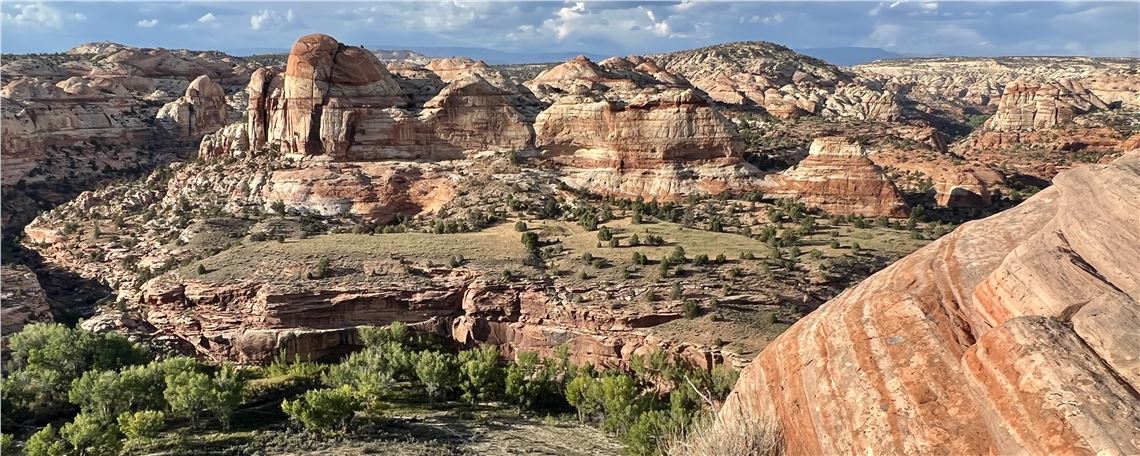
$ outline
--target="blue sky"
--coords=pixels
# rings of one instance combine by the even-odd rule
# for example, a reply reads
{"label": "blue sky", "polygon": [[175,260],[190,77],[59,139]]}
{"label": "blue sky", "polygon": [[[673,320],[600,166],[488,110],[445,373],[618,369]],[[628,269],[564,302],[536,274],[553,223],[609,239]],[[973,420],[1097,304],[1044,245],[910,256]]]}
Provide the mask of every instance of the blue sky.
{"label": "blue sky", "polygon": [[328,33],[349,44],[399,46],[474,46],[509,51],[542,52],[567,51],[618,54],[661,52],[740,40],[767,40],[797,48],[851,46],[878,47],[901,53],[929,55],[1079,55],[1140,57],[1140,1],[1114,2],[978,2],[910,0],[879,2],[716,2],[694,1],[656,2],[204,2],[26,2],[4,0],[0,48],[5,53],[62,51],[83,42],[109,40],[138,46],[230,50],[261,48],[288,48],[296,37],[313,32]]}

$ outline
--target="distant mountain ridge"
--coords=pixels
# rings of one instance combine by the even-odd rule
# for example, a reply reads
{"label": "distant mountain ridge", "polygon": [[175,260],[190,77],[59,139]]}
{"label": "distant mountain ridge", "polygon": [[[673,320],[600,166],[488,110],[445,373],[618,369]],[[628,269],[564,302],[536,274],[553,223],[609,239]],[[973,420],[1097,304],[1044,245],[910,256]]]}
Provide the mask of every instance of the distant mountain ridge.
{"label": "distant mountain ridge", "polygon": [[902,54],[875,47],[819,47],[815,48],[802,48],[794,49],[799,53],[820,59],[839,66],[853,66],[879,60],[902,58],[913,58],[919,56],[911,54]]}

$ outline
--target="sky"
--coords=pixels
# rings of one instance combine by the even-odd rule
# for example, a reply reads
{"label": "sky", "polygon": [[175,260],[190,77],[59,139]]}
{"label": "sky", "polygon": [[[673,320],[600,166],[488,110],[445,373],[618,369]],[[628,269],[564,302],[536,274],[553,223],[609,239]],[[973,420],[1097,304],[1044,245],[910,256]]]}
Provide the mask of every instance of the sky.
{"label": "sky", "polygon": [[646,1],[600,2],[485,1],[413,2],[144,2],[30,2],[3,0],[0,50],[4,53],[59,52],[90,41],[111,41],[143,47],[210,49],[244,53],[252,49],[287,49],[297,37],[314,32],[328,33],[346,44],[396,48],[411,46],[479,47],[514,52],[585,52],[608,55],[662,52],[744,40],[770,40],[796,49],[852,46],[875,47],[902,54],[987,56],[1008,55],[1075,55],[1140,57],[1140,0],[1113,2],[1069,1],[1060,2],[891,0],[886,2]]}

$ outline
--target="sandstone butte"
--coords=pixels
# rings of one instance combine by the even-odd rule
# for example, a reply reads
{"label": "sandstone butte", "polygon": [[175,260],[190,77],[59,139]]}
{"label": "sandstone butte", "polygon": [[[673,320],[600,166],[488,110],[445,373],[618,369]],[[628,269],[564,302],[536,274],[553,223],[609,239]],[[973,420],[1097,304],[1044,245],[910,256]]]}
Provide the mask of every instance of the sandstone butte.
{"label": "sandstone butte", "polygon": [[720,414],[732,421],[745,416],[773,416],[781,428],[789,454],[1140,454],[1140,361],[1140,274],[1140,153],[1133,152],[1109,164],[1081,167],[1058,175],[1053,185],[1012,210],[965,225],[851,288],[791,327],[749,364]]}
{"label": "sandstone butte", "polygon": [[852,139],[841,137],[821,137],[813,140],[807,157],[794,167],[775,177],[775,188],[768,193],[801,198],[808,206],[823,210],[830,214],[899,217],[907,217],[908,208],[899,191],[878,166],[868,158],[866,150]]}

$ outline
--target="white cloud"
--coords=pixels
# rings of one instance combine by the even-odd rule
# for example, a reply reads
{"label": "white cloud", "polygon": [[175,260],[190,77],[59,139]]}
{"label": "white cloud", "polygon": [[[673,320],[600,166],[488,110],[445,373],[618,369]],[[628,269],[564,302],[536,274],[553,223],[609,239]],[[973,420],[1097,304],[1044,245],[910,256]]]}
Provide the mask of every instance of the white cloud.
{"label": "white cloud", "polygon": [[157,25],[159,21],[158,19],[142,19],[144,20],[139,20],[136,24],[137,27],[147,28],[151,28]]}
{"label": "white cloud", "polygon": [[262,10],[256,14],[250,17],[250,25],[252,30],[258,30],[275,28],[279,28],[294,21],[294,16],[293,10],[289,9],[284,15],[272,10]]}
{"label": "white cloud", "polygon": [[20,27],[37,28],[60,29],[67,21],[84,21],[88,18],[81,13],[68,14],[56,8],[40,2],[32,2],[34,3],[4,5],[5,9],[1,20],[4,25]]}
{"label": "white cloud", "polygon": [[198,18],[196,22],[203,23],[212,23],[217,21],[217,17],[211,13],[213,12],[209,12],[204,15]]}
{"label": "white cloud", "polygon": [[203,28],[217,29],[221,27],[219,20],[212,12],[207,12],[207,13],[197,18],[194,22],[181,24],[176,27],[183,30]]}

